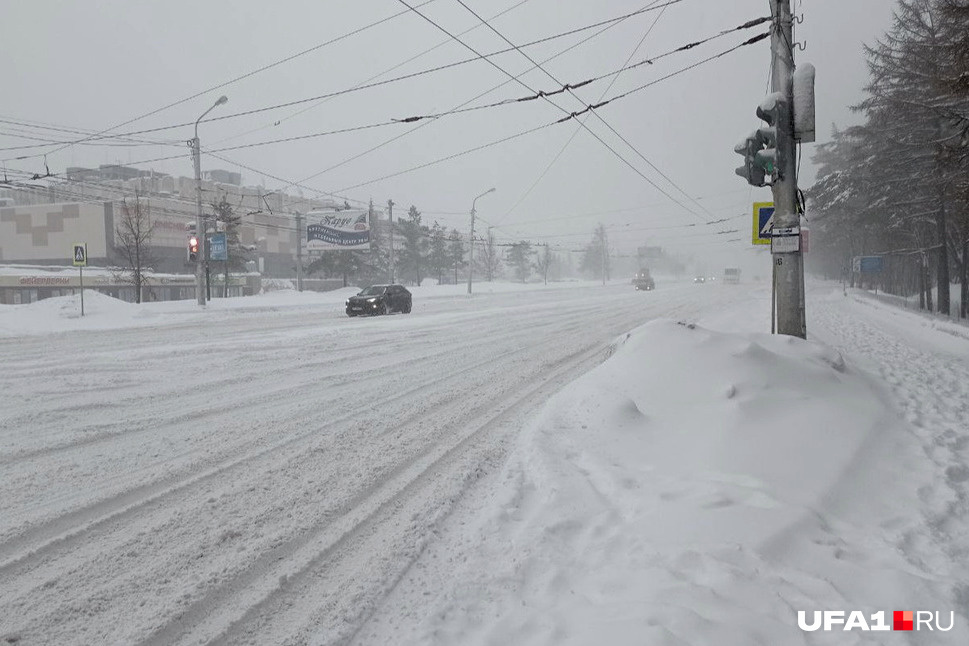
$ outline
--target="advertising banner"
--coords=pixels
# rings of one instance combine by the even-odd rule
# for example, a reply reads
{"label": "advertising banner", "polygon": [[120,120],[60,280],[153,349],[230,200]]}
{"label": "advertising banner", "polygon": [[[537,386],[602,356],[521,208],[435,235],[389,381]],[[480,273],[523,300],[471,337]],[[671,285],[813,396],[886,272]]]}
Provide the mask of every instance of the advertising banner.
{"label": "advertising banner", "polygon": [[345,210],[343,211],[311,212],[306,215],[306,247],[307,251],[358,250],[370,251],[370,226],[367,210]]}

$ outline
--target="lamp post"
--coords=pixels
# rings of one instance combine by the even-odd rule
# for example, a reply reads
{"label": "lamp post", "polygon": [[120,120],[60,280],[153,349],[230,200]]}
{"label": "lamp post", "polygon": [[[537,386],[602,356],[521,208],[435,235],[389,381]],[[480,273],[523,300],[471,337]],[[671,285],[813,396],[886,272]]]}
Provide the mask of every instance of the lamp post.
{"label": "lamp post", "polygon": [[198,134],[198,123],[214,108],[227,102],[227,97],[223,95],[207,110],[199,117],[195,123],[194,137],[188,143],[192,150],[196,185],[197,209],[196,228],[200,244],[200,257],[196,261],[196,287],[197,301],[200,306],[204,306],[206,302],[206,295],[203,290],[203,268],[207,273],[208,265],[208,252],[207,231],[203,225],[202,195],[200,157],[200,144]]}
{"label": "lamp post", "polygon": [[477,199],[478,199],[497,190],[493,187],[473,199],[471,213],[471,220],[469,244],[469,270],[467,291],[468,295],[472,295],[473,256],[473,244],[475,217],[476,211],[475,207]]}

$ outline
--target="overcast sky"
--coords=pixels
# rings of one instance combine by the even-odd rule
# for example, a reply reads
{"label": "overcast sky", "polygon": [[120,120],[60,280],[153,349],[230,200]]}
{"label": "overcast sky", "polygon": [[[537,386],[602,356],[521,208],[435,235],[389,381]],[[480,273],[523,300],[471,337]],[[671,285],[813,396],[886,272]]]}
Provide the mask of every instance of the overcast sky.
{"label": "overcast sky", "polygon": [[[536,69],[509,83],[533,64],[515,51],[491,59],[501,70],[482,60],[342,96],[200,124],[202,148],[210,150],[370,125],[370,129],[220,152],[227,161],[203,155],[203,169],[241,170],[245,182],[274,190],[299,181],[306,196],[322,191],[382,205],[392,197],[398,214],[414,203],[426,218],[466,231],[472,198],[494,186],[498,191],[478,200],[479,227],[493,226],[499,238],[547,242],[563,249],[583,246],[599,222],[608,227],[612,246],[623,253],[649,243],[722,262],[750,257],[748,212],[751,201],[770,199],[769,189],[751,190],[733,171],[741,160],[731,149],[757,122],[753,111],[767,90],[770,41],[763,41],[664,80],[603,107],[584,122],[605,144],[571,120],[411,172],[397,173],[551,123],[588,104],[635,89],[723,51],[766,29],[761,25],[639,67],[574,90],[581,101],[567,94],[536,100],[404,124],[392,120],[522,97],[534,90],[550,90],[612,72],[628,61],[639,62],[769,13],[767,0],[685,0],[626,19],[580,45],[601,27],[522,49],[555,79]],[[35,0],[6,3],[0,34],[5,71],[0,119],[99,132],[404,11],[379,25],[116,129],[117,134],[194,122],[223,93],[230,99],[209,116],[222,117],[345,90],[377,76],[382,80],[474,57],[472,52],[397,0],[326,0],[314,3],[198,0],[66,2]],[[818,142],[829,137],[831,125],[858,122],[847,106],[859,100],[866,75],[862,46],[889,28],[893,0],[794,0],[804,19],[795,36],[807,46],[795,56],[817,66]],[[516,46],[636,11],[652,3],[646,0],[463,0]],[[131,164],[177,175],[192,176],[186,140],[192,136],[191,124],[133,136],[159,143],[151,145],[73,145],[46,157],[51,171],[110,163]],[[509,46],[456,0],[406,1],[450,33],[477,51],[489,53]],[[60,140],[77,138],[67,133],[0,122],[0,154],[9,168],[43,172],[43,158],[12,159],[60,147],[8,149],[40,142],[14,135]],[[806,145],[801,187],[814,180]],[[710,227],[702,223],[726,216],[733,220]],[[736,228],[742,233],[718,236],[715,232]],[[367,155],[361,153],[399,137]]]}

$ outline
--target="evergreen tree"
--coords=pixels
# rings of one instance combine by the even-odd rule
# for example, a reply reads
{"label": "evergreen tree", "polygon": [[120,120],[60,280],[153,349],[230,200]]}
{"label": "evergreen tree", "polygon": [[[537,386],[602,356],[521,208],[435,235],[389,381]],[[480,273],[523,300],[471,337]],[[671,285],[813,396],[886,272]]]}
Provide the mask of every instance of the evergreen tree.
{"label": "evergreen tree", "polygon": [[585,248],[580,268],[581,272],[593,278],[600,279],[604,282],[609,279],[611,268],[611,262],[608,255],[608,236],[604,225],[600,224],[595,229],[592,240]]}
{"label": "evergreen tree", "polygon": [[460,232],[456,229],[452,229],[448,235],[447,252],[448,261],[453,269],[454,275],[454,285],[458,282],[458,271],[467,264],[465,260],[465,247]]}
{"label": "evergreen tree", "polygon": [[450,268],[450,259],[448,251],[448,243],[445,230],[436,220],[429,231],[427,263],[429,273],[436,275],[440,285],[444,280],[444,275]]}
{"label": "evergreen tree", "polygon": [[249,258],[249,250],[240,243],[239,229],[242,219],[241,215],[236,214],[233,207],[227,200],[224,193],[220,200],[210,205],[214,213],[218,231],[226,233],[227,260],[222,262],[224,275],[223,298],[228,297],[228,286],[231,271],[245,271],[246,263]]}
{"label": "evergreen tree", "polygon": [[427,226],[421,223],[421,214],[413,204],[408,211],[407,218],[399,219],[397,230],[401,233],[402,242],[398,262],[400,273],[413,279],[419,287],[426,274],[429,231]]}
{"label": "evergreen tree", "polygon": [[530,242],[525,241],[520,241],[512,245],[508,249],[506,253],[507,260],[509,264],[514,269],[515,275],[522,283],[526,283],[531,271],[531,257],[532,251]]}

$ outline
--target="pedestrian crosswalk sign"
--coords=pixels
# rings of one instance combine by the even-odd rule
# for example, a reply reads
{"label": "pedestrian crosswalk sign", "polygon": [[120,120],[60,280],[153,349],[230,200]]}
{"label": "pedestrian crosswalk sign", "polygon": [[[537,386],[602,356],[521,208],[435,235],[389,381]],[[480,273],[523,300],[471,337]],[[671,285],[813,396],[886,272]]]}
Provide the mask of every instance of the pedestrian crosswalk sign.
{"label": "pedestrian crosswalk sign", "polygon": [[73,245],[73,265],[76,266],[82,267],[87,265],[87,261],[86,244],[79,243]]}
{"label": "pedestrian crosswalk sign", "polygon": [[753,218],[752,243],[756,245],[766,245],[771,244],[774,210],[774,202],[761,202],[753,204]]}

